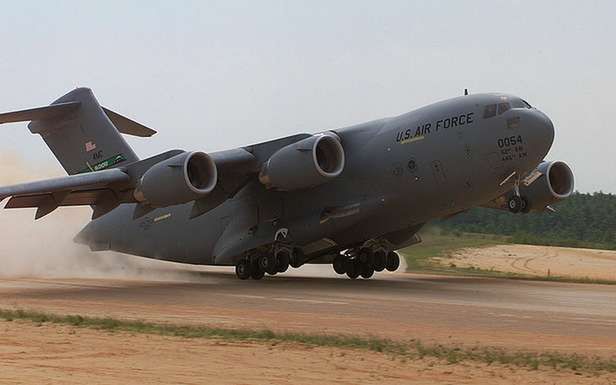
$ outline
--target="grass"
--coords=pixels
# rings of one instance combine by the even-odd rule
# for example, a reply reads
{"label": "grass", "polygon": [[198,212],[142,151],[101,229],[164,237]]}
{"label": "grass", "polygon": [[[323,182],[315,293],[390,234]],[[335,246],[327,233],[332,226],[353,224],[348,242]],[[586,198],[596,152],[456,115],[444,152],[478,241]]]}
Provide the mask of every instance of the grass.
{"label": "grass", "polygon": [[453,265],[444,265],[435,258],[445,258],[455,251],[466,248],[479,248],[513,243],[513,237],[486,234],[451,232],[442,232],[437,228],[430,228],[426,233],[422,234],[422,242],[399,251],[405,259],[407,264],[407,271],[471,276],[478,276],[524,280],[547,281],[615,285],[616,281],[589,278],[585,277],[541,276],[484,269],[473,267],[461,267]]}
{"label": "grass", "polygon": [[427,345],[416,339],[405,342],[373,337],[365,337],[346,335],[317,334],[278,332],[265,329],[260,330],[223,328],[195,325],[160,324],[147,322],[75,315],[61,315],[25,310],[0,309],[0,318],[9,321],[19,320],[32,322],[38,325],[46,323],[68,325],[75,327],[109,331],[139,333],[188,338],[222,339],[235,341],[274,342],[285,342],[296,343],[312,346],[351,349],[359,349],[383,353],[405,359],[437,358],[451,364],[463,361],[472,361],[493,364],[511,365],[530,369],[551,368],[558,370],[569,370],[591,374],[612,373],[616,372],[616,360],[611,359],[553,352],[510,352],[503,349],[490,347],[478,347],[468,348],[457,346]]}

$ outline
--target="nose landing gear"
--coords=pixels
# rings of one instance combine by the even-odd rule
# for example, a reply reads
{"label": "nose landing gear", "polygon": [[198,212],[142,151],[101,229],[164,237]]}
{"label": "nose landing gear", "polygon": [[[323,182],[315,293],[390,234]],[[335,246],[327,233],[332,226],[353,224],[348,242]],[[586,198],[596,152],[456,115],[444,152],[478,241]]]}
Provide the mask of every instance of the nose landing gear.
{"label": "nose landing gear", "polygon": [[[511,213],[528,213],[530,209],[529,203],[526,197],[521,196],[519,186],[520,182],[519,178],[516,178],[514,184],[513,193],[507,201],[507,207]],[[513,173],[510,177],[514,175]]]}
{"label": "nose landing gear", "polygon": [[515,195],[511,197],[510,197],[507,203],[508,208],[510,212],[515,213],[527,213],[529,210],[529,206],[527,198],[521,196],[517,196]]}

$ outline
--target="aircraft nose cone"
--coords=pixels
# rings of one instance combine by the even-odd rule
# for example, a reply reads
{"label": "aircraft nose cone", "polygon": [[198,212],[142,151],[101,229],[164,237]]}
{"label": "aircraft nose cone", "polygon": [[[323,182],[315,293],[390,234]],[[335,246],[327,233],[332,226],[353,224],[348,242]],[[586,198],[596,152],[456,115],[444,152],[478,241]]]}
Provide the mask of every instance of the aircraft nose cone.
{"label": "aircraft nose cone", "polygon": [[547,115],[540,111],[536,110],[533,115],[533,125],[532,129],[534,133],[533,136],[535,137],[539,152],[540,152],[545,156],[551,147],[553,143],[554,137],[554,126],[552,122]]}

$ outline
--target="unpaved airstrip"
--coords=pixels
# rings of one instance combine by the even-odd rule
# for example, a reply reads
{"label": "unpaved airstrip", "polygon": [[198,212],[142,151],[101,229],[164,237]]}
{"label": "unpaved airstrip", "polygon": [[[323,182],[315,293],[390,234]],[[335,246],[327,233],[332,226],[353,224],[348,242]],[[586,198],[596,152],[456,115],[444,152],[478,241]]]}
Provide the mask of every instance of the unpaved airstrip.
{"label": "unpaved airstrip", "polygon": [[558,247],[550,247],[530,245],[506,244],[482,248],[464,249],[453,252],[450,257],[441,259],[445,265],[454,264],[459,267],[472,267],[487,270],[491,270],[543,277],[550,276],[555,276],[580,279],[616,281],[616,251]]}
{"label": "unpaved airstrip", "polygon": [[[150,275],[173,278],[169,280],[4,277],[0,279],[0,309],[32,309],[61,314],[74,314],[142,320],[164,323],[209,325],[230,328],[264,328],[274,330],[384,337],[404,341],[416,338],[428,343],[467,346],[493,346],[515,351],[553,351],[616,358],[616,286],[466,277],[435,276],[400,273],[377,275],[377,279],[353,281],[328,274],[322,276],[313,270],[256,281],[241,281],[227,268],[193,268],[175,265],[153,265]],[[512,383],[567,383],[610,384],[616,382],[615,373],[598,376],[548,369],[533,370],[472,362],[452,364],[434,359],[406,360],[375,352],[332,348],[312,348],[291,343],[237,342],[109,332],[15,320],[0,322],[0,383],[226,383],[230,384],[295,383],[463,383],[507,384]]]}

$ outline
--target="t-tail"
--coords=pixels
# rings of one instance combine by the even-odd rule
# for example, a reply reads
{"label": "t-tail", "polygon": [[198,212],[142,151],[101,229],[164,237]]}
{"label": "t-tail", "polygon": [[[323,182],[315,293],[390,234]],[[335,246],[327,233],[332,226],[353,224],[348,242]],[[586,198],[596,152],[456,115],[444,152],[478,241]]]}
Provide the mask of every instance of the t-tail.
{"label": "t-tail", "polygon": [[100,105],[92,92],[89,88],[76,88],[58,99],[48,106],[0,114],[0,123],[6,123],[24,121],[31,121],[28,127],[32,133],[40,135],[69,175],[79,174],[113,168],[140,160],[120,133],[144,137],[150,137],[157,132]]}

